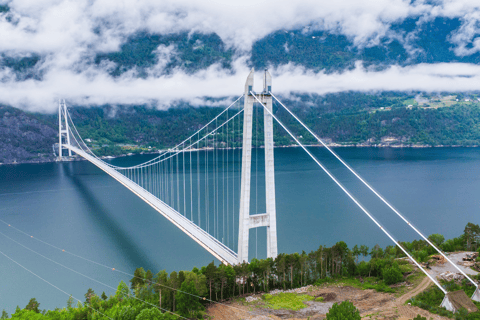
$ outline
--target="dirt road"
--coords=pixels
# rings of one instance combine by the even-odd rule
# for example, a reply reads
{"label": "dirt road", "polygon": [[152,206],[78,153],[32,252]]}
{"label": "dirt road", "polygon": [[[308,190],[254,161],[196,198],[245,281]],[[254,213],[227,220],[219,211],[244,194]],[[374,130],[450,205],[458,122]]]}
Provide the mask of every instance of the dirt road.
{"label": "dirt road", "polygon": [[415,317],[419,314],[424,317],[428,319],[440,320],[449,319],[449,318],[439,316],[417,307],[413,306],[405,305],[408,300],[425,290],[429,287],[433,285],[433,282],[426,276],[419,285],[402,296],[394,300],[393,304],[384,306],[386,307],[374,317],[368,317],[366,316],[362,319],[393,319],[404,320],[411,319]]}

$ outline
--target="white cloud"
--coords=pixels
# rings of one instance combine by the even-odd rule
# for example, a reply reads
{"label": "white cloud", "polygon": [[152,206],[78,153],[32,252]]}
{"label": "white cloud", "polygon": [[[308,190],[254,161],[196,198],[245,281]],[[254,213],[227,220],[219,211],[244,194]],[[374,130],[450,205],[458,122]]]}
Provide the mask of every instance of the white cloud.
{"label": "white cloud", "polygon": [[[337,1],[317,0],[293,1],[255,0],[232,1],[162,0],[12,0],[7,3],[11,8],[11,13],[0,15],[0,53],[20,56],[32,52],[42,55],[41,69],[44,75],[42,80],[17,81],[9,69],[1,71],[0,102],[32,110],[55,110],[55,99],[66,98],[72,102],[84,104],[100,104],[157,103],[163,106],[182,99],[197,103],[205,96],[218,97],[232,96],[240,93],[248,69],[245,63],[252,45],[257,40],[277,30],[299,28],[308,25],[315,28],[332,30],[347,36],[358,46],[372,44],[389,32],[390,25],[411,16],[429,20],[436,16],[459,17],[464,23],[451,38],[457,55],[471,54],[480,50],[480,40],[472,41],[479,32],[480,4],[477,0],[444,0],[431,4],[425,0],[383,0],[369,1],[347,0]],[[338,74],[315,74],[301,68],[289,65],[276,68],[275,88],[277,92],[295,91],[325,93],[346,90],[422,90],[431,91],[454,90],[475,90],[480,88],[478,81],[478,66],[457,64],[415,65],[403,68],[395,66],[380,72],[367,71],[357,64],[357,69]],[[216,65],[192,75],[176,69],[171,75],[165,76],[162,71],[176,53],[175,46],[160,46],[156,51],[158,63],[148,71],[145,79],[136,78],[134,69],[118,78],[112,78],[108,72],[115,66],[106,62],[98,66],[91,63],[96,53],[117,50],[127,37],[141,30],[164,34],[182,32],[217,33],[228,45],[236,48],[241,54],[234,63],[234,71],[225,70]],[[476,70],[468,77],[462,77],[469,70]]]}
{"label": "white cloud", "polygon": [[[115,80],[106,72],[93,67],[79,73],[62,70],[48,73],[42,81],[27,80],[23,82],[9,81],[0,86],[0,102],[31,110],[54,112],[56,108],[56,100],[63,97],[72,104],[89,105],[99,105],[107,103],[118,105],[136,103],[155,104],[167,106],[176,101],[183,100],[200,105],[205,102],[202,97],[224,98],[238,96],[243,93],[244,82],[249,71],[242,59],[234,63],[234,73],[229,72],[216,65],[192,75],[179,71],[169,76],[149,77],[141,80],[128,72]],[[393,66],[383,71],[378,72],[366,71],[358,62],[356,68],[350,71],[332,74],[316,73],[291,65],[285,65],[271,71],[274,77],[273,91],[279,94],[300,93],[316,93],[320,94],[350,90],[361,91],[401,90],[403,91],[418,90],[430,92],[447,91],[471,91],[480,89],[480,66],[460,63],[424,64],[406,67]],[[255,89],[261,91],[261,72],[257,73]]]}

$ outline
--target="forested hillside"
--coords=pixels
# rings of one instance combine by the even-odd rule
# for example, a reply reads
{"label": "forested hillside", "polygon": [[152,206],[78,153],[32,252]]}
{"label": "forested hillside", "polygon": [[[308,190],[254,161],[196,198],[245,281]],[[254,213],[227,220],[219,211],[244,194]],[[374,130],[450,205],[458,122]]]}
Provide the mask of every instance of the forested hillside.
{"label": "forested hillside", "polygon": [[[479,64],[480,54],[471,48],[473,44],[464,48],[459,47],[458,36],[464,26],[461,18],[440,16],[432,19],[418,16],[392,23],[380,38],[360,44],[338,30],[306,25],[291,29],[280,29],[254,41],[250,49],[245,50],[227,43],[216,33],[189,31],[162,34],[140,30],[124,38],[117,48],[90,52],[88,48],[78,67],[106,71],[108,77],[115,79],[129,78],[152,79],[172,76],[178,73],[192,75],[214,66],[225,73],[234,73],[236,61],[256,69],[281,67],[288,64],[303,67],[306,72],[332,74],[350,70],[361,62],[369,71],[381,71],[393,65],[398,66],[453,62]],[[345,91],[338,93],[321,95],[313,93],[290,93],[283,101],[322,138],[333,145],[422,146],[480,146],[479,120],[480,106],[477,93],[367,92]],[[144,104],[77,106],[71,108],[72,116],[82,136],[99,155],[117,155],[133,152],[153,151],[171,146],[194,132],[219,112],[221,108],[211,108],[181,100],[168,103],[168,110],[154,103]],[[53,146],[57,140],[57,119],[55,114],[34,114],[3,106],[0,110],[0,163],[50,161],[54,159]],[[3,51],[0,55],[0,71],[4,72],[3,81],[32,82],[43,83],[49,59],[40,52],[23,52],[18,55]],[[274,105],[275,112],[303,142],[313,144],[318,143],[286,114],[279,105]],[[291,145],[292,141],[277,125],[275,132],[275,142],[277,146]],[[13,24],[15,16],[7,4],[0,7],[1,16]],[[203,97],[206,105],[210,98]]]}
{"label": "forested hillside", "polygon": [[[412,95],[403,93],[387,92],[379,94],[367,94],[355,92],[319,95],[301,95],[289,100],[284,101],[317,135],[332,145],[365,146],[480,146],[480,102],[475,94],[468,95],[462,94],[419,97],[420,93]],[[150,152],[171,147],[192,134],[223,110],[223,108],[203,107],[194,107],[184,104],[167,110],[160,110],[145,106],[72,107],[70,111],[73,119],[81,135],[98,155],[118,155],[134,152]],[[0,107],[0,130],[2,150],[0,154],[0,163],[50,161],[54,159],[53,146],[57,141],[58,119],[56,114],[32,114],[8,107]],[[290,128],[303,143],[318,144],[316,140],[297,123],[279,104],[274,103],[274,111],[277,117]],[[279,125],[275,123],[274,136],[276,146],[287,146],[295,143]],[[259,121],[254,121],[258,126],[259,138],[254,141],[255,146],[263,146],[263,129],[262,110],[257,110]],[[217,145],[222,142],[222,137],[218,136]]]}

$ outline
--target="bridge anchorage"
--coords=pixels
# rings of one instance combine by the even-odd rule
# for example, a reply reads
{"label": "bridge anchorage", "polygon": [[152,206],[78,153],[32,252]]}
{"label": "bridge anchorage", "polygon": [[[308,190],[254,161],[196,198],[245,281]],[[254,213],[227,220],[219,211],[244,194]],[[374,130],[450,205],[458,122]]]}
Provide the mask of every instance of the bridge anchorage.
{"label": "bridge anchorage", "polygon": [[[272,112],[273,99],[299,124],[404,222],[476,287],[472,299],[480,302],[480,292],[478,284],[453,262],[338,155],[272,93],[272,78],[268,71],[264,71],[263,92],[253,92],[254,74],[253,68],[246,81],[244,94],[199,130],[174,147],[160,152],[158,156],[144,163],[128,167],[115,166],[100,159],[85,143],[75,127],[64,101],[59,102],[59,160],[64,159],[64,148],[70,157],[73,153],[84,158],[111,176],[147,203],[224,264],[237,264],[249,261],[249,234],[251,229],[267,227],[267,257],[275,258],[278,254],[277,245],[273,127],[274,120],[290,137],[333,181],[358,208],[446,295],[442,305],[451,306],[446,289],[415,260],[411,255],[352,194]],[[254,106],[260,106],[263,110],[263,137],[265,177],[265,211],[262,213],[251,205],[252,193],[258,195],[258,172],[255,178],[255,188],[253,193],[252,174],[252,146],[255,130],[255,168],[258,169],[259,135],[258,115],[253,122]],[[234,162],[241,162],[241,175],[234,168]],[[237,103],[243,96],[245,105],[241,109]],[[238,253],[234,250],[237,243]]]}

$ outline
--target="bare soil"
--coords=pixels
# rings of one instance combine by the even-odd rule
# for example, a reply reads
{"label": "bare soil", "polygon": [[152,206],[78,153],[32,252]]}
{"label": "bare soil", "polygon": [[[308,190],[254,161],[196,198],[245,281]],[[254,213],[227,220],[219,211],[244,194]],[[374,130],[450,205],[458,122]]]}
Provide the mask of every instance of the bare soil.
{"label": "bare soil", "polygon": [[298,311],[286,310],[273,310],[257,306],[253,303],[248,305],[242,305],[241,302],[230,302],[224,305],[215,304],[208,308],[207,313],[215,320],[222,320],[249,319],[253,320],[262,319],[288,319],[292,320],[307,319],[314,320],[325,319],[325,315],[334,303],[349,300],[358,308],[363,319],[385,319],[392,320],[396,319],[401,320],[411,319],[420,314],[428,319],[441,320],[448,318],[438,316],[430,313],[425,310],[404,304],[407,300],[426,289],[433,284],[427,277],[418,285],[399,298],[395,298],[393,294],[376,292],[375,290],[364,290],[347,286],[338,286],[316,287],[307,293],[315,297],[323,297],[325,302],[313,301],[306,301],[307,307]]}

